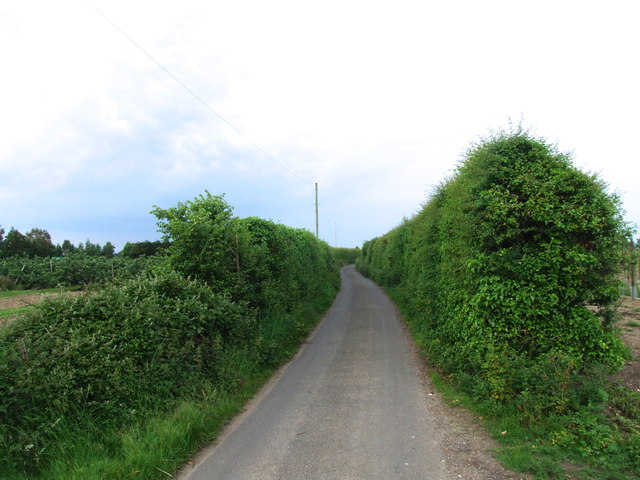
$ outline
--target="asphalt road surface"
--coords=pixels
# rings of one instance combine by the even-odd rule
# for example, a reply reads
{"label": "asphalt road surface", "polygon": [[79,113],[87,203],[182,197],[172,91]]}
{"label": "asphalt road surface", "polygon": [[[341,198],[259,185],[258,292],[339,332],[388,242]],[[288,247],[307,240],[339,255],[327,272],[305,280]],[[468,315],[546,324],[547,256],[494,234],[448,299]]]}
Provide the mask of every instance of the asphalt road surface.
{"label": "asphalt road surface", "polygon": [[429,410],[428,394],[423,383],[413,347],[400,321],[395,307],[382,290],[349,266],[342,270],[342,289],[329,313],[305,347],[237,421],[230,426],[216,445],[180,477],[189,480],[272,480],[426,479],[435,480],[445,478],[444,456],[438,445],[436,424]]}

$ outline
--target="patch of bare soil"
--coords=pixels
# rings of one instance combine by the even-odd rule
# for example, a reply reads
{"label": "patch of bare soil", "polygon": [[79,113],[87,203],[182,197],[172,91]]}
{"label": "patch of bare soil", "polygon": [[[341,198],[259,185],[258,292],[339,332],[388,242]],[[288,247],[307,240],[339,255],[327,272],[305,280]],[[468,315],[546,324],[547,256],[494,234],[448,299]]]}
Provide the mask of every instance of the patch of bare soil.
{"label": "patch of bare soil", "polygon": [[619,375],[620,379],[626,387],[635,392],[640,392],[640,300],[633,301],[628,297],[623,298],[620,310],[621,318],[618,322],[618,326],[621,330],[624,343],[631,348],[632,354],[632,359],[627,361]]}
{"label": "patch of bare soil", "polygon": [[[4,309],[17,308],[38,304],[46,298],[54,298],[63,295],[74,295],[80,293],[75,291],[70,292],[61,292],[35,293],[4,298],[0,298],[0,310]],[[12,316],[8,317],[0,318],[0,326],[1,326],[15,320],[18,316]]]}

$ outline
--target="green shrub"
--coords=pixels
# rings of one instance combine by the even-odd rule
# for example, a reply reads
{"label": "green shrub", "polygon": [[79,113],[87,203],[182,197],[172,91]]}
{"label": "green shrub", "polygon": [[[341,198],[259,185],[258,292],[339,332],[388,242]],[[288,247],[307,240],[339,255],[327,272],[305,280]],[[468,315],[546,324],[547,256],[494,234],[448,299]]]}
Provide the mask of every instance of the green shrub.
{"label": "green shrub", "polygon": [[521,401],[532,413],[558,412],[577,407],[570,392],[592,366],[603,365],[613,369],[622,366],[626,350],[612,326],[618,290],[616,281],[628,230],[621,216],[619,202],[596,176],[581,172],[571,165],[570,157],[522,130],[498,134],[470,149],[454,175],[441,185],[417,215],[385,235],[366,243],[357,267],[377,281],[393,289],[408,316],[409,323],[426,348],[433,363],[455,377],[473,379],[471,388],[479,398],[492,398],[500,402]]}
{"label": "green shrub", "polygon": [[167,244],[168,261],[173,268],[187,276],[202,280],[219,292],[227,292],[235,299],[246,301],[261,312],[279,311],[291,312],[298,304],[319,299],[323,304],[328,292],[335,292],[338,285],[337,264],[330,247],[324,242],[319,241],[308,231],[289,227],[255,217],[239,219],[232,216],[232,209],[225,201],[223,196],[214,196],[207,192],[192,200],[168,209],[155,208],[153,212],[159,219],[158,223]]}
{"label": "green shrub", "polygon": [[[0,331],[0,471],[39,472],[65,443],[78,444],[78,438],[94,437],[107,456],[122,449],[109,438],[98,440],[93,432],[105,423],[112,433],[125,425],[168,413],[176,403],[202,398],[203,392],[223,392],[232,395],[288,359],[330,305],[339,287],[338,266],[332,248],[305,230],[294,229],[256,218],[242,220],[231,217],[231,208],[220,198],[208,194],[171,210],[155,209],[164,232],[171,239],[167,257],[91,259],[73,255],[56,263],[28,263],[22,258],[7,259],[20,266],[21,274],[45,279],[42,271],[65,272],[64,277],[76,283],[86,272],[101,278],[110,274],[114,282],[106,282],[90,294],[48,300],[36,307],[32,314]],[[139,266],[143,273],[135,276]]]}
{"label": "green shrub", "polygon": [[361,253],[360,249],[356,247],[357,248],[333,248],[333,255],[339,265],[343,266],[346,265],[355,264]]}
{"label": "green shrub", "polygon": [[151,213],[157,217],[159,230],[163,235],[163,239],[168,245],[166,251],[170,265],[175,269],[187,276],[201,280],[212,286],[217,291],[230,291],[236,283],[237,263],[239,253],[237,246],[237,234],[233,220],[232,209],[224,200],[224,196],[213,196],[208,191],[191,201],[179,202],[176,207],[162,209],[155,206]]}
{"label": "green shrub", "polygon": [[122,280],[132,278],[162,261],[162,257],[142,257],[133,259],[124,257],[107,258],[103,256],[93,256],[82,253],[71,253],[64,257],[58,258],[49,258],[37,257],[33,258],[16,256],[5,258],[0,258],[0,275],[8,278],[25,288],[52,288],[61,285],[69,286],[93,284],[107,282],[117,279]]}
{"label": "green shrub", "polygon": [[45,301],[34,313],[22,321],[13,323],[0,336],[0,421],[3,431],[1,449],[25,467],[38,464],[38,456],[55,433],[55,427],[60,421],[69,422],[72,418],[88,416],[94,421],[115,422],[155,403],[186,396],[205,382],[216,381],[221,373],[220,353],[245,342],[252,337],[256,327],[254,318],[248,310],[214,293],[204,285],[185,279],[173,272],[166,272],[161,276],[146,276],[107,287],[96,293]]}

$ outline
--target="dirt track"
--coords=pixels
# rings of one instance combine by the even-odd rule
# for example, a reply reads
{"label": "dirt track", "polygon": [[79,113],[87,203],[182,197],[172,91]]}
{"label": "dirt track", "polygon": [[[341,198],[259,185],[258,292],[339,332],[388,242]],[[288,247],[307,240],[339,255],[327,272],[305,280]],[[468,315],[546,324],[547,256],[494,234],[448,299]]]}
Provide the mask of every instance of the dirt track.
{"label": "dirt track", "polygon": [[620,375],[621,379],[628,388],[633,391],[640,392],[640,300],[633,301],[627,297],[622,300],[620,312],[622,316],[617,326],[622,330],[624,343],[631,348],[633,358],[626,363]]}

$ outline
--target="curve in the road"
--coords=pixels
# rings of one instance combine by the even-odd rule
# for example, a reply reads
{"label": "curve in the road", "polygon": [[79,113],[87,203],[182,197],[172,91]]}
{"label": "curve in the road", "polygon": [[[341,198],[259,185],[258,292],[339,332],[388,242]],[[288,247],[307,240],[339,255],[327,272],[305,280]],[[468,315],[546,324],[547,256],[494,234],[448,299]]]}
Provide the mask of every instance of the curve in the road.
{"label": "curve in the road", "polygon": [[352,265],[342,270],[342,289],[327,316],[298,356],[287,366],[274,384],[252,405],[239,422],[235,422],[210,452],[181,475],[184,480],[273,480],[422,479],[444,479],[443,453],[439,450],[435,422],[430,416],[426,392],[412,344],[401,322],[395,306],[381,289],[358,273]]}

